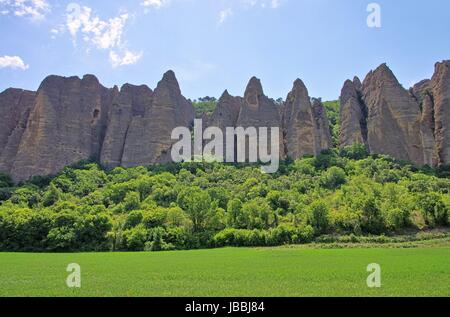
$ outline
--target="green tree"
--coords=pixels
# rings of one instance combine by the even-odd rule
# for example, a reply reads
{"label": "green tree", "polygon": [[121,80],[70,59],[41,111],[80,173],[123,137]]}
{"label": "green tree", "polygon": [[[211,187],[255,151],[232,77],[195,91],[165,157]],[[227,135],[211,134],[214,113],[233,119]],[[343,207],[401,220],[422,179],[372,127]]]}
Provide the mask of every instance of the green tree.
{"label": "green tree", "polygon": [[316,234],[319,235],[325,233],[329,228],[330,223],[329,218],[329,211],[328,207],[324,202],[320,201],[314,201],[309,207],[308,224],[313,227]]}
{"label": "green tree", "polygon": [[429,193],[424,195],[420,195],[418,198],[418,204],[421,210],[427,225],[431,227],[441,226],[448,225],[448,217],[449,211],[447,207],[444,203],[440,195],[436,193]]}
{"label": "green tree", "polygon": [[345,171],[341,168],[335,166],[330,168],[324,173],[322,180],[323,186],[329,189],[336,189],[340,187],[341,185],[345,184],[347,180]]}
{"label": "green tree", "polygon": [[45,193],[43,197],[43,205],[46,207],[48,207],[53,205],[58,201],[60,200],[62,194],[60,190],[53,184],[50,184],[49,188],[48,189]]}
{"label": "green tree", "polygon": [[192,223],[194,232],[199,232],[203,230],[209,217],[211,217],[212,210],[211,202],[212,204],[211,198],[208,192],[202,190],[198,187],[191,187],[183,189],[179,194],[178,197],[178,205],[186,212]]}
{"label": "green tree", "polygon": [[136,210],[140,208],[140,197],[139,193],[135,192],[131,192],[127,193],[125,198],[124,201],[124,205],[125,211],[129,211]]}

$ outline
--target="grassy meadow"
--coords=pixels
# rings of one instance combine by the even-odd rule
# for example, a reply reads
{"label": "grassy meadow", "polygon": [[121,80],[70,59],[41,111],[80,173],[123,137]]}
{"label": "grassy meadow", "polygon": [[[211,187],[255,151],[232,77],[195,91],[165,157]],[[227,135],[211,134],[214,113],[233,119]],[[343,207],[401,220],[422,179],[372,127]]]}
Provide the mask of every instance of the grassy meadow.
{"label": "grassy meadow", "polygon": [[[55,296],[59,297],[74,296],[148,296],[152,297],[167,296],[187,297],[194,296],[246,296],[250,297],[321,296],[450,296],[450,247],[444,246],[401,248],[376,247],[338,248],[333,249],[301,247],[259,248],[229,248],[209,250],[177,251],[149,253],[92,253],[50,254],[0,253],[0,296]],[[71,289],[66,286],[66,268],[69,263],[78,263],[81,267],[81,289]],[[367,287],[366,280],[369,274],[366,270],[369,263],[380,263],[382,271],[382,288],[372,289]]]}

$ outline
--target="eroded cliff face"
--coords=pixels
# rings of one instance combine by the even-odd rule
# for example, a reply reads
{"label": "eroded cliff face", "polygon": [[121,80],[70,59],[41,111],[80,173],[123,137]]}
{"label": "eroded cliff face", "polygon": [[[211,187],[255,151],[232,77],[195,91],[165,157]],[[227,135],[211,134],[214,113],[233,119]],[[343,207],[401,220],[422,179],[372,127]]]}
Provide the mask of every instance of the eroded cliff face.
{"label": "eroded cliff face", "polygon": [[[368,74],[360,89],[352,81],[347,81],[344,85],[341,96],[341,145],[346,146],[363,142],[373,154],[387,154],[397,159],[409,161],[418,166],[426,165],[433,166],[439,166],[450,162],[449,124],[450,118],[450,83],[449,60],[436,64],[435,72],[431,80],[424,80],[415,85],[408,91],[402,87],[390,69],[384,64]],[[365,124],[367,127],[367,137],[365,137]],[[367,115],[363,112],[367,108]],[[366,123],[358,125],[358,122]]]}
{"label": "eroded cliff face", "polygon": [[268,137],[267,142],[269,150],[272,141],[271,136],[271,128],[279,128],[279,138],[277,141],[279,145],[279,154],[280,159],[284,159],[284,145],[282,129],[282,121],[278,107],[275,102],[264,94],[260,80],[254,76],[250,80],[245,90],[243,104],[240,110],[237,122],[237,127],[241,127],[246,128],[253,127],[257,128],[259,133],[259,128],[268,128]]}
{"label": "eroded cliff face", "polygon": [[307,155],[318,155],[323,151],[332,147],[332,139],[330,131],[329,122],[323,105],[319,99],[313,99],[312,102],[307,89],[303,82],[298,78],[294,83],[292,91],[288,94],[283,112],[283,124],[285,139],[285,149],[287,157],[294,159],[298,159]]}
{"label": "eroded cliff face", "polygon": [[283,116],[283,124],[285,133],[286,155],[294,159],[308,155],[317,155],[315,135],[315,127],[312,107],[310,98],[306,87],[300,79],[297,79],[294,83],[292,91],[287,95]]}
{"label": "eroded cliff face", "polygon": [[17,89],[8,89],[0,94],[0,170],[9,171],[13,164],[24,132],[27,125],[28,118],[35,99],[35,92],[28,91]]}
{"label": "eroded cliff face", "polygon": [[150,111],[152,103],[153,91],[145,85],[141,86],[137,86],[126,84],[119,91],[116,92],[111,107],[108,120],[106,136],[103,143],[100,160],[103,166],[110,168],[121,166],[124,152],[125,144],[132,122],[135,123],[140,118],[144,118]]}
{"label": "eroded cliff face", "polygon": [[431,94],[429,103],[434,105],[434,111],[435,125],[434,129],[436,144],[435,156],[439,165],[446,164],[444,165],[450,164],[450,68],[450,61],[444,61],[444,62],[436,64],[435,71],[430,83]]}
{"label": "eroded cliff face", "polygon": [[26,180],[34,176],[54,175],[67,166],[83,160],[92,159],[100,160],[105,167],[148,165],[154,163],[166,162],[170,161],[171,133],[173,128],[180,126],[190,126],[194,118],[194,110],[190,102],[183,97],[173,72],[168,71],[154,92],[146,86],[124,85],[120,91],[117,87],[110,89],[103,87],[93,75],[87,75],[82,78],[72,77],[49,76],[44,80],[36,93],[14,89],[8,89],[0,95],[0,171],[10,174],[15,182]]}
{"label": "eroded cliff face", "polygon": [[80,79],[76,77],[65,78],[56,76],[51,76],[45,79],[39,88],[15,157],[10,173],[15,181],[24,180],[36,175],[49,175],[54,174],[64,167],[73,163],[93,157],[98,157],[102,145],[110,99],[110,91],[101,85],[94,76],[88,75]]}
{"label": "eroded cliff face", "polygon": [[[101,85],[95,76],[87,75],[82,78],[72,77],[49,76],[42,83],[37,92],[9,88],[0,94],[0,171],[10,174],[15,182],[26,180],[33,176],[43,176],[56,174],[64,167],[82,160],[97,159],[107,168],[128,167],[170,162],[171,147],[176,141],[171,139],[172,130],[177,127],[191,127],[195,116],[194,107],[182,94],[174,73],[170,71],[165,74],[154,91],[146,86],[124,85],[120,90],[116,87],[109,89]],[[384,64],[368,74],[363,83],[356,77],[345,82],[341,95],[341,146],[347,146],[357,143],[364,144],[373,154],[388,154],[398,159],[410,161],[416,165],[438,166],[450,163],[450,60],[436,64],[434,76],[418,83],[408,91],[401,86],[389,68]],[[225,90],[212,117],[205,117],[204,127],[214,126],[224,130],[229,127],[276,127],[280,128],[280,158],[289,157],[295,159],[308,155],[317,155],[333,146],[329,124],[325,109],[320,99],[311,98],[305,85],[300,79],[295,81],[292,90],[283,104],[277,104],[264,94],[260,80],[254,77],[249,82],[243,97],[233,97]]]}
{"label": "eroded cliff face", "polygon": [[363,98],[368,110],[367,126],[368,132],[368,144],[371,153],[378,153],[387,154],[401,160],[406,160],[418,165],[425,164],[424,160],[422,140],[420,133],[421,112],[419,106],[410,95],[400,84],[387,66],[383,64],[374,71],[368,74],[363,83]]}
{"label": "eroded cliff face", "polygon": [[332,148],[333,144],[329,121],[327,116],[325,107],[322,103],[321,99],[313,98],[312,106],[315,123],[316,131],[316,150],[319,154],[323,151]]}
{"label": "eroded cliff face", "polygon": [[177,141],[171,140],[171,135],[174,128],[179,127],[191,127],[195,116],[194,108],[191,103],[182,96],[178,83],[173,72],[170,71],[165,74],[163,78],[159,83],[153,94],[151,104],[142,115],[133,117],[131,121],[125,141],[124,150],[121,165],[124,167],[129,167],[143,165],[148,165],[154,163],[165,163],[171,161],[171,147]]}
{"label": "eroded cliff face", "polygon": [[237,122],[237,126],[248,127],[280,127],[280,119],[278,110],[273,100],[269,99],[264,93],[260,80],[253,76],[250,80],[245,91],[244,98],[244,102],[240,110]]}
{"label": "eroded cliff face", "polygon": [[244,98],[240,97],[231,96],[226,89],[218,101],[217,106],[212,116],[209,120],[208,125],[220,128],[224,131],[228,127],[236,127],[240,112],[244,104]]}
{"label": "eroded cliff face", "polygon": [[362,87],[359,79],[355,78],[355,81],[347,80],[344,84],[344,86],[341,92],[340,103],[340,116],[341,128],[340,143],[342,147],[358,144],[367,145],[367,113],[365,106],[361,100],[361,91]]}
{"label": "eroded cliff face", "polygon": [[[227,128],[238,128],[236,127],[248,128],[255,127],[259,133],[259,128],[268,128],[268,148],[271,149],[271,128],[279,128],[279,137],[278,141],[279,147],[279,155],[281,159],[285,156],[281,112],[279,106],[271,99],[264,94],[261,82],[258,78],[254,77],[250,79],[244,93],[244,97],[231,96],[226,90],[219,100],[215,111],[209,121],[207,126],[220,128],[224,134],[224,140],[225,150],[228,146],[225,134]],[[247,143],[247,151],[245,157],[249,158],[249,148]],[[237,145],[235,141],[235,151]]]}

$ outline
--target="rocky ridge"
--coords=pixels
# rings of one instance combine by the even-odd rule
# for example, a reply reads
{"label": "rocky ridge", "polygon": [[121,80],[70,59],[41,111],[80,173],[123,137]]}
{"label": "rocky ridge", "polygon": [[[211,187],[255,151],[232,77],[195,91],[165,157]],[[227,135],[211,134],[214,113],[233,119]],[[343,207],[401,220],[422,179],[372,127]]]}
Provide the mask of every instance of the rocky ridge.
{"label": "rocky ridge", "polygon": [[[168,71],[154,90],[144,85],[138,86],[127,84],[121,87],[105,88],[94,75],[87,75],[82,78],[53,76],[47,77],[36,92],[10,88],[0,94],[0,171],[10,174],[15,182],[26,180],[34,176],[54,175],[66,166],[87,159],[96,159],[107,168],[136,166],[170,162],[171,147],[175,141],[171,140],[171,131],[178,126],[192,127],[195,116],[193,105],[183,96],[174,72]],[[344,83],[340,98],[340,114],[341,128],[340,143],[342,147],[363,143],[372,154],[386,154],[398,159],[409,161],[416,165],[438,166],[450,163],[450,60],[436,64],[434,76],[418,83],[408,91],[402,87],[390,69],[384,64],[368,74],[362,83],[357,77]],[[215,126],[224,129],[228,127],[280,127],[280,157],[296,159],[308,155],[317,155],[333,146],[329,123],[325,109],[320,99],[310,97],[306,86],[300,79],[296,80],[284,103],[280,105],[265,95],[260,80],[254,77],[248,83],[243,97],[235,97],[225,91],[219,100],[215,112],[204,122],[204,126]]]}
{"label": "rocky ridge", "polygon": [[359,81],[346,81],[342,90],[340,99],[341,105],[341,146],[349,146],[357,143],[366,145],[371,154],[386,154],[400,160],[409,161],[418,166],[438,166],[450,164],[450,60],[436,64],[433,77],[418,83],[408,90],[404,89],[387,65],[383,64],[373,71],[369,72],[362,84],[358,84]]}

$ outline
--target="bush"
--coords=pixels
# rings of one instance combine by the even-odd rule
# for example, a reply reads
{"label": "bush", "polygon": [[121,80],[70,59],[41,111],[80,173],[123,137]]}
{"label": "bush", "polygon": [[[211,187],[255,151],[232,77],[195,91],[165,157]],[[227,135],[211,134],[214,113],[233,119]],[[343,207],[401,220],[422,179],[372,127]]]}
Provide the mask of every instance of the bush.
{"label": "bush", "polygon": [[146,242],[148,242],[148,231],[144,226],[140,225],[138,226],[124,231],[124,238],[126,250],[131,251],[143,251],[145,246]]}
{"label": "bush", "polygon": [[448,215],[449,217],[449,211],[447,207],[444,203],[440,195],[435,193],[430,193],[425,195],[420,195],[418,202],[418,204],[427,225],[431,227],[444,226],[449,224]]}
{"label": "bush", "polygon": [[0,172],[0,188],[8,188],[13,186],[13,183],[10,177],[10,176]]}
{"label": "bush", "polygon": [[149,230],[149,240],[145,244],[144,250],[147,251],[163,251],[174,250],[175,246],[171,244],[164,241],[165,235],[166,237],[166,232],[163,228],[160,227]]}
{"label": "bush", "polygon": [[139,193],[135,192],[128,192],[125,197],[124,202],[124,207],[125,211],[130,211],[134,210],[139,209],[140,205],[140,197]]}
{"label": "bush", "polygon": [[380,234],[384,231],[385,227],[385,223],[380,210],[377,205],[376,200],[374,197],[369,196],[364,199],[361,206],[362,211],[361,224],[361,228],[364,233],[371,234]]}
{"label": "bush", "polygon": [[330,214],[331,222],[334,228],[338,232],[360,234],[362,233],[361,226],[361,217],[360,213],[354,211],[353,209],[346,206],[343,206]]}
{"label": "bush", "polygon": [[322,178],[322,182],[323,186],[329,189],[336,189],[345,184],[346,182],[346,175],[345,171],[341,168],[337,167],[330,167],[332,168],[328,169]]}
{"label": "bush", "polygon": [[228,246],[241,247],[272,246],[277,246],[287,244],[294,244],[307,243],[312,241],[315,232],[311,226],[300,227],[286,226],[282,225],[276,228],[268,230],[256,230],[236,229],[228,228],[221,231],[214,236],[213,241],[215,246],[220,247]]}
{"label": "bush", "polygon": [[328,208],[326,204],[320,201],[316,201],[309,206],[308,224],[312,226],[317,236],[324,233],[328,230],[330,224],[329,219],[329,212]]}
{"label": "bush", "polygon": [[345,147],[340,150],[340,156],[354,160],[361,160],[367,158],[369,155],[369,153],[366,146],[362,144],[353,144],[355,145]]}

